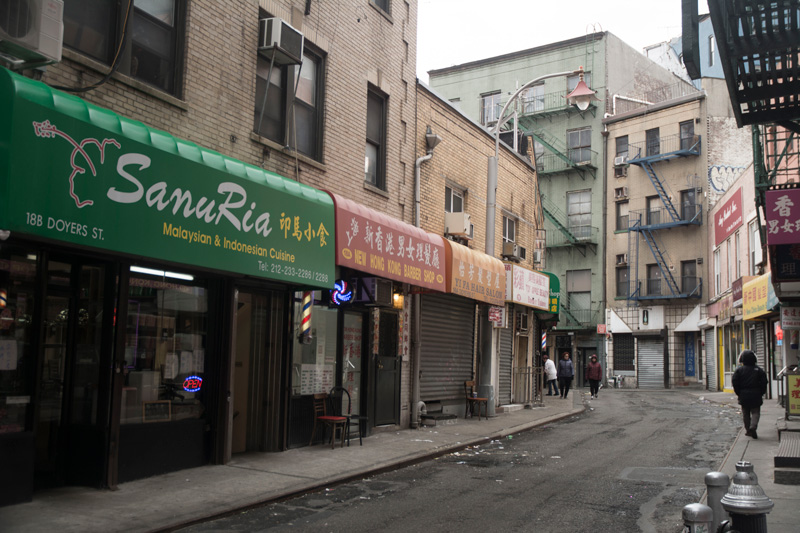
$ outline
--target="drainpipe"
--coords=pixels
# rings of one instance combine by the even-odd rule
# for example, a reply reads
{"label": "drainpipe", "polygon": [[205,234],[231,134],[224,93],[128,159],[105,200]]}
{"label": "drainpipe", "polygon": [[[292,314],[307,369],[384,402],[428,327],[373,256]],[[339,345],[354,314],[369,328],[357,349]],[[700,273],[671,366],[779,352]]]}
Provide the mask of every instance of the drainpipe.
{"label": "drainpipe", "polygon": [[[421,321],[421,294],[416,290],[412,301],[414,317],[411,334],[412,340],[412,383],[411,416],[410,426],[415,429],[419,427],[420,404],[420,373],[421,351],[420,335]],[[414,190],[414,221],[415,227],[420,228],[420,204],[421,200],[420,185],[420,168],[422,163],[432,158],[433,148],[442,140],[436,135],[432,134],[430,126],[428,126],[426,136],[427,154],[417,159],[415,163]]]}
{"label": "drainpipe", "polygon": [[620,95],[614,94],[612,98],[612,115],[616,115],[616,103],[617,99],[623,100],[635,103],[646,105],[652,105],[652,103],[648,101],[624,96]]}

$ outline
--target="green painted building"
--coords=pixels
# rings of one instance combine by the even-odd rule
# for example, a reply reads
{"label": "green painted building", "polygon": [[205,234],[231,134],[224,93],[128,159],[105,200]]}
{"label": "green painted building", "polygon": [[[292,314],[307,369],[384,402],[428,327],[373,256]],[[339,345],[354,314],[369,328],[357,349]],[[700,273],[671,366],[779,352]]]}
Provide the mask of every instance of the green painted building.
{"label": "green painted building", "polygon": [[[606,114],[617,112],[626,103],[613,97],[619,94],[643,94],[662,87],[666,89],[680,80],[610,33],[601,32],[533,48],[428,72],[430,86],[474,120],[489,128],[494,126],[503,107],[517,90],[531,81],[554,73],[575,71],[583,66],[585,83],[595,91],[598,99],[584,111],[568,105],[566,97],[579,82],[579,74],[548,78],[527,88],[510,107],[515,117],[501,127],[501,139],[520,152],[535,155],[541,199],[546,218],[546,253],[535,264],[536,268],[554,273],[561,281],[561,312],[548,337],[547,351],[552,355],[570,351],[576,366],[576,386],[584,385],[583,369],[591,353],[604,354],[603,336],[598,335],[597,325],[605,323],[605,225],[606,169],[614,167],[605,159],[607,138],[602,121]],[[512,212],[509,206],[498,205],[499,210]],[[513,240],[513,235],[504,232],[503,240]]]}

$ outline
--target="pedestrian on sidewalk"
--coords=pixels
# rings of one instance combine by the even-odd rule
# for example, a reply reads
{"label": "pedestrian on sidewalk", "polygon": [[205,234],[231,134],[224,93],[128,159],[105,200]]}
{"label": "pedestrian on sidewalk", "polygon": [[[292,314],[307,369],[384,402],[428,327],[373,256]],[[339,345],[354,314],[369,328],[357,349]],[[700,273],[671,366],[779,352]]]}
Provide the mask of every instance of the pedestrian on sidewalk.
{"label": "pedestrian on sidewalk", "polygon": [[588,363],[586,376],[589,381],[590,385],[591,398],[596,400],[599,392],[599,386],[602,379],[602,369],[601,365],[598,361],[596,354],[592,354],[590,358],[590,362]]}
{"label": "pedestrian on sidewalk", "polygon": [[[551,396],[554,394],[560,394],[557,382],[557,372],[555,364],[549,357],[547,353],[543,355],[544,363],[544,369],[546,377],[548,388],[548,392],[547,396]],[[555,393],[553,393],[553,389],[555,389]]]}
{"label": "pedestrian on sidewalk", "polygon": [[561,392],[560,397],[566,399],[574,376],[574,369],[572,361],[571,362],[569,352],[563,352],[563,358],[559,361],[558,368],[558,373],[557,373],[561,388]]}
{"label": "pedestrian on sidewalk", "polygon": [[735,371],[732,380],[732,384],[742,410],[743,421],[747,436],[757,439],[757,429],[760,417],[760,408],[763,402],[762,397],[766,392],[768,381],[766,374],[761,368],[756,365],[757,360],[754,352],[750,350],[744,350],[740,356],[741,366]]}

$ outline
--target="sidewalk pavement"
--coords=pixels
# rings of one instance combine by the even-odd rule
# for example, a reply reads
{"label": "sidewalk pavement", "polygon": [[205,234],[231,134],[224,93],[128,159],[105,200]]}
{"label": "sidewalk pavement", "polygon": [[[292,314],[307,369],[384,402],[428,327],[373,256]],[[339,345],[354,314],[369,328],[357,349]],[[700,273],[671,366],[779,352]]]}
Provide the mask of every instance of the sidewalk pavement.
{"label": "sidewalk pavement", "polygon": [[[573,392],[571,401],[545,397],[545,406],[502,413],[488,420],[458,419],[456,424],[410,430],[377,432],[365,439],[362,447],[353,439],[350,447],[332,449],[328,446],[318,445],[274,453],[256,453],[237,455],[228,465],[210,465],[121,484],[116,491],[69,487],[35,493],[33,502],[0,508],[0,529],[5,532],[31,532],[56,531],[60,533],[98,531],[108,532],[159,531],[173,529],[205,519],[288,497],[348,480],[356,479],[476,445],[582,413],[585,409],[583,399],[588,393],[578,390]],[[790,525],[796,523],[796,502],[800,500],[800,486],[775,485],[772,481],[773,459],[777,446],[776,420],[784,412],[770,399],[763,408],[758,440],[754,441],[741,433],[720,469],[733,478],[736,460],[747,460],[753,463],[761,485],[776,505],[768,517],[770,532],[795,531]],[[733,394],[688,391],[708,401],[737,404]]]}

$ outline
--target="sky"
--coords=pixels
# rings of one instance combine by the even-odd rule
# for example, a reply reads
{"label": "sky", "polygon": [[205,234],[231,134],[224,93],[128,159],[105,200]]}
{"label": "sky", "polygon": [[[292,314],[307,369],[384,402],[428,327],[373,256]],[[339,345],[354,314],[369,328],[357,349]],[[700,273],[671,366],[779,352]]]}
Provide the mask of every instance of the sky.
{"label": "sky", "polygon": [[[681,0],[651,0],[647,1],[609,0],[418,0],[417,75],[421,81],[428,83],[428,71],[504,54],[582,36],[598,31],[609,31],[640,52],[646,46],[666,41],[681,34]],[[706,0],[698,0],[699,14],[708,13]]]}

